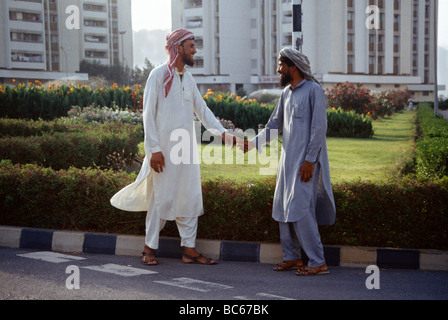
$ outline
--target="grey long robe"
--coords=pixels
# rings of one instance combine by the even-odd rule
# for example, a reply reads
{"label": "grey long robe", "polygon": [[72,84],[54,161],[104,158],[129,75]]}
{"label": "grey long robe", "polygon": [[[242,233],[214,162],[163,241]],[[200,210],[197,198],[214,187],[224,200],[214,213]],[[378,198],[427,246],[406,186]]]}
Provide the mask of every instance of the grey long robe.
{"label": "grey long robe", "polygon": [[[331,225],[335,223],[336,212],[330,177],[330,173],[326,142],[327,123],[326,104],[326,97],[322,88],[317,84],[308,80],[304,80],[293,89],[289,85],[283,92],[281,98],[268,123],[265,130],[258,135],[254,140],[258,149],[275,137],[274,130],[283,135],[282,149],[273,206],[273,219],[279,222],[297,222],[309,214],[312,201],[316,198],[316,205],[315,210],[317,221],[320,225]],[[314,177],[307,183],[301,182],[299,172],[304,161],[315,163]]]}

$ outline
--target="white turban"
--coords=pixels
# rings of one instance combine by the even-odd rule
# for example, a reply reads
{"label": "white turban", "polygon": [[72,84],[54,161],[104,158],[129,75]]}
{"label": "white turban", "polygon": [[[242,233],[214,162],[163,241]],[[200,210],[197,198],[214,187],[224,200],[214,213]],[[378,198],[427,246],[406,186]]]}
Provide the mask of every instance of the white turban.
{"label": "white turban", "polygon": [[319,81],[314,77],[312,72],[311,70],[310,61],[308,57],[299,51],[291,48],[285,48],[280,51],[280,58],[285,57],[292,61],[297,68],[303,73],[305,79],[316,82],[316,83],[320,85]]}

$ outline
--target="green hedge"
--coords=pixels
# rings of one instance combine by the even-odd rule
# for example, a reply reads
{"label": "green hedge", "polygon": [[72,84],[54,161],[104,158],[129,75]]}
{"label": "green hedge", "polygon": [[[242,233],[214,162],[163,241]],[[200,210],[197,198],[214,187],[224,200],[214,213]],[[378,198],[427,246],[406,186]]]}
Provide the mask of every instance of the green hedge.
{"label": "green hedge", "polygon": [[[236,128],[240,128],[244,131],[251,128],[257,132],[259,125],[265,125],[268,121],[274,110],[274,106],[263,106],[257,102],[241,102],[228,98],[220,100],[208,97],[206,100],[208,105],[216,117],[232,121]],[[327,109],[327,115],[328,127],[327,136],[332,137],[363,138],[371,138],[374,134],[372,119],[365,115],[357,114],[353,111],[345,112],[341,108],[337,109]]]}
{"label": "green hedge", "polygon": [[355,113],[355,111],[344,112],[340,107],[338,110],[327,109],[327,116],[328,123],[327,136],[330,137],[361,138],[371,138],[374,134],[373,126],[371,118],[367,116]]}
{"label": "green hedge", "polygon": [[[144,235],[145,213],[130,213],[119,211],[110,205],[109,200],[117,191],[135,180],[135,175],[90,169],[74,169],[57,171],[33,165],[16,165],[3,161],[0,165],[0,225],[6,225],[69,230]],[[436,249],[448,250],[448,178],[437,182],[421,183],[416,181],[404,180],[387,184],[379,184],[358,182],[334,185],[334,191],[337,208],[337,219],[335,226],[321,227],[322,241],[327,245],[350,245],[388,247]],[[272,202],[276,179],[268,178],[251,184],[228,181],[213,180],[203,181],[203,192],[205,215],[200,218],[198,237],[204,239],[244,241],[279,242],[278,224],[271,219]],[[178,236],[175,224],[170,222],[161,234],[167,236]]]}
{"label": "green hedge", "polygon": [[46,167],[50,167],[56,170],[67,169],[72,166],[80,168],[84,167],[97,166],[101,168],[120,168],[122,162],[131,163],[138,152],[138,145],[142,140],[142,126],[115,123],[97,124],[64,124],[59,121],[48,122],[0,119],[0,159],[7,159],[15,163],[24,164],[31,163]]}
{"label": "green hedge", "polygon": [[258,130],[258,125],[265,125],[269,120],[275,108],[273,105],[263,106],[258,102],[251,100],[240,100],[229,96],[225,96],[220,99],[210,97],[206,95],[205,100],[208,106],[217,118],[231,120],[236,127],[245,131],[249,129]]}
{"label": "green hedge", "polygon": [[[109,201],[119,186],[127,184],[135,177],[121,172],[103,171],[91,169],[83,169],[71,168],[67,170],[55,171],[49,168],[44,168],[34,165],[13,165],[9,162],[3,160],[0,164],[0,193],[1,205],[0,224],[21,226],[25,227],[48,228],[67,230],[79,230],[95,232],[113,232],[136,233],[141,232],[140,214],[134,214],[122,212],[111,207]],[[135,220],[140,223],[126,223]]]}
{"label": "green hedge", "polygon": [[434,111],[429,104],[420,104],[418,110],[419,136],[416,149],[416,170],[417,176],[421,179],[427,179],[440,178],[448,176],[448,121],[441,118],[434,118]]}
{"label": "green hedge", "polygon": [[47,87],[43,87],[39,80],[33,83],[19,84],[15,87],[9,86],[0,86],[0,117],[28,119],[32,119],[36,120],[40,118],[48,120],[67,116],[67,112],[75,105],[83,106],[95,105],[106,106],[110,106],[114,103],[121,108],[141,108],[141,100],[143,96],[143,91],[139,85],[131,88],[118,87],[117,85],[107,88],[97,88],[93,89],[87,86],[78,86],[54,85]]}

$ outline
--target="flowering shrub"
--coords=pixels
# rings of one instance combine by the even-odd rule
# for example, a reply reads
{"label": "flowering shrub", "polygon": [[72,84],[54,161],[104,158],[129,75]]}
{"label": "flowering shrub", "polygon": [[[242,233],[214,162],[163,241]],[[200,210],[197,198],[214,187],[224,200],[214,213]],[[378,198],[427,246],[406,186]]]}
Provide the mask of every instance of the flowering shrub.
{"label": "flowering shrub", "polygon": [[337,109],[340,108],[344,111],[354,111],[359,114],[373,114],[375,110],[374,97],[368,89],[362,87],[362,84],[355,85],[346,81],[345,83],[338,83],[335,87],[331,89],[327,89],[327,101],[328,107]]}
{"label": "flowering shrub", "polygon": [[75,121],[81,120],[87,122],[95,122],[99,123],[112,122],[117,122],[133,124],[138,124],[142,123],[143,116],[140,110],[133,111],[127,108],[123,110],[117,107],[113,101],[113,106],[109,108],[110,107],[101,107],[100,105],[96,106],[93,104],[88,107],[82,108],[78,106],[73,106],[71,110],[68,111],[68,117]]}
{"label": "flowering shrub", "polygon": [[408,102],[411,97],[410,91],[407,88],[402,90],[395,90],[380,92],[375,95],[375,103],[378,108],[377,109],[376,116],[381,117],[387,116],[391,116],[395,112],[397,112],[404,109]]}
{"label": "flowering shrub", "polygon": [[371,115],[374,120],[380,117],[390,116],[395,112],[403,110],[411,96],[409,89],[399,90],[394,90],[381,92],[374,94],[368,89],[362,87],[362,83],[357,85],[347,82],[343,83],[338,83],[334,88],[326,90],[327,100],[328,106],[331,108],[340,108],[344,111],[353,111],[359,114]]}
{"label": "flowering shrub", "polygon": [[115,103],[118,108],[124,109],[141,110],[142,106],[143,92],[141,85],[137,85],[132,88],[128,87],[119,87],[115,84],[109,88],[100,87],[94,88],[87,86],[80,86],[52,84],[46,87],[42,85],[39,81],[35,81],[34,83],[30,82],[26,84],[20,83],[13,87],[8,85],[0,87],[0,117],[32,119],[38,119],[51,120],[60,117],[65,117],[72,106],[77,105],[83,107],[91,105],[110,106]]}

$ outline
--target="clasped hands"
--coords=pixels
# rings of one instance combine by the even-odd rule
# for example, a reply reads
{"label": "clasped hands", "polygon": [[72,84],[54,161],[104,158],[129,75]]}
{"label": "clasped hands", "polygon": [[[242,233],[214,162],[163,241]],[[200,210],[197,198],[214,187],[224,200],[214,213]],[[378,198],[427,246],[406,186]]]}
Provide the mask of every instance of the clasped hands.
{"label": "clasped hands", "polygon": [[[234,145],[236,144],[240,150],[246,153],[254,149],[255,145],[253,142],[246,139],[241,139],[225,131],[222,135],[222,140],[226,145],[230,145],[233,150]],[[151,155],[150,165],[153,170],[158,173],[162,173],[165,166],[165,159],[162,152],[158,152]],[[305,161],[302,166],[299,172],[301,181],[306,183],[310,181],[313,176],[314,168],[314,163],[309,162]]]}

